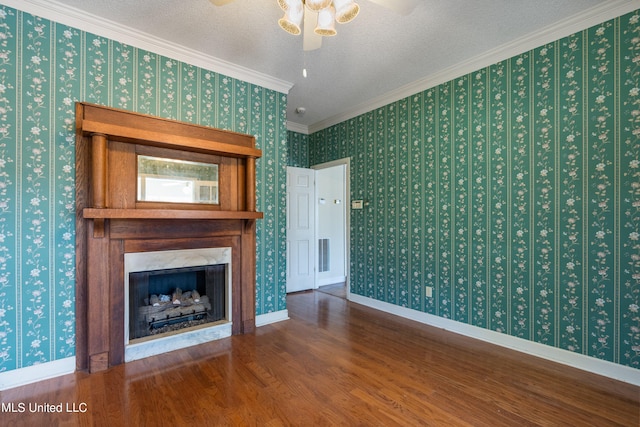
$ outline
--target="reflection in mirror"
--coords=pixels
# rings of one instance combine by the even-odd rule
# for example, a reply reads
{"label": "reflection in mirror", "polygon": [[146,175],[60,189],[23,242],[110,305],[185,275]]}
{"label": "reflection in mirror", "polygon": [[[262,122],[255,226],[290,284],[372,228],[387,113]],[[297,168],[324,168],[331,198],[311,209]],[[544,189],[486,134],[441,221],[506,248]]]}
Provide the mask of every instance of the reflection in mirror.
{"label": "reflection in mirror", "polygon": [[138,155],[137,201],[155,202],[186,203],[219,204],[218,186],[218,164],[203,163],[180,160]]}

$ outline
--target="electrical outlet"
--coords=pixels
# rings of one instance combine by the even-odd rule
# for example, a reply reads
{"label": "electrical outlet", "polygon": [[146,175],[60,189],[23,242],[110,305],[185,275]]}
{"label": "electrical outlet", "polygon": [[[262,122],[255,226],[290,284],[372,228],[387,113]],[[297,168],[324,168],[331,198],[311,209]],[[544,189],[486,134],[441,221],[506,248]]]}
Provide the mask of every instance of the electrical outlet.
{"label": "electrical outlet", "polygon": [[424,289],[426,289],[426,297],[428,298],[432,298],[433,294],[433,287],[429,286],[428,286]]}

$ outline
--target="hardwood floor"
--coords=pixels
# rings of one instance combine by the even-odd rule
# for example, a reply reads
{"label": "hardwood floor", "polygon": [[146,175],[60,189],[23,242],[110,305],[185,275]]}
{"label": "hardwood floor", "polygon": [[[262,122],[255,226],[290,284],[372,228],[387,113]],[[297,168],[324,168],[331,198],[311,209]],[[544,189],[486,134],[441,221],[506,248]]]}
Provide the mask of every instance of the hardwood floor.
{"label": "hardwood floor", "polygon": [[346,298],[347,296],[346,287],[345,283],[339,283],[335,284],[322,286],[316,289],[319,292],[325,293],[336,296],[342,298]]}
{"label": "hardwood floor", "polygon": [[[326,293],[306,292],[288,296],[289,320],[258,328],[254,334],[238,336],[118,366],[105,372],[91,375],[81,372],[1,392],[0,425],[173,426],[187,425],[210,426],[312,426],[335,425],[360,426],[469,426],[611,426],[640,426],[640,388],[443,331],[367,308]],[[34,403],[56,407],[60,403],[63,413],[31,412]],[[7,412],[11,402],[18,411],[23,404],[24,412]],[[67,413],[67,405],[86,412]]]}

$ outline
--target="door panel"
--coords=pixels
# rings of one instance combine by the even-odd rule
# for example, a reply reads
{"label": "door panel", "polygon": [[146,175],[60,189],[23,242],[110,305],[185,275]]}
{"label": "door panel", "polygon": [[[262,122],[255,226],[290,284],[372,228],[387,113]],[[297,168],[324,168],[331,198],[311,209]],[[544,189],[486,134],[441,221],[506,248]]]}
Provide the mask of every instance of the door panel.
{"label": "door panel", "polygon": [[315,195],[315,171],[311,169],[288,167],[287,172],[287,292],[293,292],[311,289],[315,287],[315,271],[314,267],[315,253],[315,211],[314,207]]}
{"label": "door panel", "polygon": [[311,207],[310,208],[310,203],[312,203],[312,199],[309,194],[297,194],[297,202],[293,207],[298,210],[296,216],[297,222],[297,226],[298,230],[303,231],[310,231],[310,220],[309,216]]}
{"label": "door panel", "polygon": [[308,254],[310,253],[309,241],[305,240],[299,241],[297,243],[298,250],[297,257],[298,260],[297,275],[307,277],[310,273],[310,267]]}

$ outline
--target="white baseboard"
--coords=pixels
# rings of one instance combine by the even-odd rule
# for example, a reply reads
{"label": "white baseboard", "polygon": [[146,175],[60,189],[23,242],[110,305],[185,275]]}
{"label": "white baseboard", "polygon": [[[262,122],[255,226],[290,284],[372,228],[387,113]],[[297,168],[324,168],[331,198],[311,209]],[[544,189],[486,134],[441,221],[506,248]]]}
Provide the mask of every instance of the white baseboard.
{"label": "white baseboard", "polygon": [[351,293],[348,297],[350,301],[405,318],[449,331],[535,356],[620,381],[640,386],[640,370],[622,365],[535,342],[459,322],[422,312]]}
{"label": "white baseboard", "polygon": [[256,327],[259,327],[285,320],[289,320],[288,311],[287,309],[279,311],[256,316]]}
{"label": "white baseboard", "polygon": [[76,358],[74,356],[54,361],[31,366],[0,373],[0,391],[40,381],[75,372],[76,366]]}

